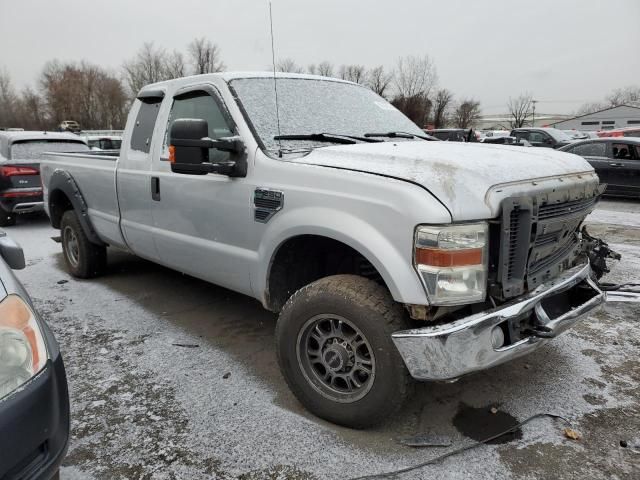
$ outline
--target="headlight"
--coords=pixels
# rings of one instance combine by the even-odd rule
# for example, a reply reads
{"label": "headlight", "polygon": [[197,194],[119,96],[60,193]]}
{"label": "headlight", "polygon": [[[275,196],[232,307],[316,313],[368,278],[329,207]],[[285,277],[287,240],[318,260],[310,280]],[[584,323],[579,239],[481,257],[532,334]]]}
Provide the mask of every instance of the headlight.
{"label": "headlight", "polygon": [[41,370],[44,366],[48,357],[43,337],[36,319],[29,307],[19,296],[11,294],[4,298],[0,304],[0,400],[26,382]]}
{"label": "headlight", "polygon": [[415,240],[414,263],[421,277],[430,301],[434,305],[457,305],[484,301],[486,295],[488,227],[486,223],[477,223],[445,226],[420,226],[416,228]]}

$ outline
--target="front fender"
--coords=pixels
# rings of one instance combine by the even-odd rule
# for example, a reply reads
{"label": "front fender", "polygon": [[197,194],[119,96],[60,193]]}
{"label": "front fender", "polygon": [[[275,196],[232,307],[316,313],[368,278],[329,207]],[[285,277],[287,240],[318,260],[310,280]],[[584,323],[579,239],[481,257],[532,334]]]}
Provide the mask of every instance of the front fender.
{"label": "front fender", "polygon": [[402,303],[427,305],[428,301],[426,294],[412,264],[413,227],[408,227],[406,234],[406,241],[399,245],[397,241],[392,241],[377,228],[358,217],[346,212],[320,207],[305,207],[286,212],[281,212],[269,222],[259,247],[258,258],[263,259],[252,275],[252,284],[255,293],[266,306],[267,300],[268,279],[272,263],[280,246],[289,239],[301,235],[314,235],[326,237],[344,243],[359,252],[375,267],[385,282],[395,300]]}

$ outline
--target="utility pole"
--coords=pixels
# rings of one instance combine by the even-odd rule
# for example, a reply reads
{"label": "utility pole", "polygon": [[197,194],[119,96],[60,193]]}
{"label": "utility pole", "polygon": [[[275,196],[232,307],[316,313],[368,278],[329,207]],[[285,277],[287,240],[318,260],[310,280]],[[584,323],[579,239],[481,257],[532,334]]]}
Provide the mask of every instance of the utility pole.
{"label": "utility pole", "polygon": [[535,111],[536,103],[539,101],[535,100],[532,100],[533,107],[532,112],[532,127],[535,127]]}

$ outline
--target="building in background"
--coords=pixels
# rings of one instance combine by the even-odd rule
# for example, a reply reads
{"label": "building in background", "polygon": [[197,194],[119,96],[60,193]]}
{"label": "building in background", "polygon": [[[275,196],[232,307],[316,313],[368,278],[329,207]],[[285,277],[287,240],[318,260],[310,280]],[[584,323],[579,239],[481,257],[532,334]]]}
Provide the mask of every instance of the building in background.
{"label": "building in background", "polygon": [[[474,122],[474,128],[478,130],[510,130],[513,117],[507,113],[502,114],[492,114],[479,116]],[[544,127],[549,126],[554,122],[558,122],[563,120],[570,119],[570,115],[535,113],[534,125],[531,124],[531,117],[524,125],[528,127],[534,126],[537,127]]]}
{"label": "building in background", "polygon": [[607,130],[631,127],[640,127],[640,107],[636,107],[628,105],[620,105],[577,117],[567,119],[549,124],[553,127],[564,130],[577,130],[588,131]]}

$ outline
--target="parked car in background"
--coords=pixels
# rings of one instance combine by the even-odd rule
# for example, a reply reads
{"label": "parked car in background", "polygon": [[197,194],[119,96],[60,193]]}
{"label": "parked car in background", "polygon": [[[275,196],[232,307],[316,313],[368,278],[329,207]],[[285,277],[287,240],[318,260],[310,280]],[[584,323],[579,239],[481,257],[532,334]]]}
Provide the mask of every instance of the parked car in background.
{"label": "parked car in background", "polygon": [[67,131],[75,133],[79,132],[81,129],[79,123],[75,121],[71,120],[65,120],[60,123],[59,128],[60,131]]}
{"label": "parked car in background", "polygon": [[87,140],[89,148],[94,151],[107,150],[120,150],[121,146],[122,140],[121,136],[114,136],[88,135],[83,137]]}
{"label": "parked car in background", "polygon": [[481,133],[486,137],[496,138],[499,137],[510,136],[510,131],[508,130],[483,130]]}
{"label": "parked car in background", "polygon": [[430,130],[423,130],[428,134],[438,139],[443,141],[464,142],[475,142],[479,140],[476,134],[473,129],[432,129]]}
{"label": "parked car in background", "polygon": [[529,147],[533,146],[526,140],[522,139],[518,140],[516,137],[506,136],[499,136],[497,137],[484,137],[481,141],[481,143],[492,144],[512,145],[517,146],[523,146]]}
{"label": "parked car in background", "polygon": [[530,127],[532,128],[517,128],[512,130],[510,136],[516,137],[517,141],[525,140],[535,147],[545,147],[557,149],[573,142],[574,140],[561,130],[553,128],[544,127],[536,128]]}
{"label": "parked car in background", "polygon": [[591,139],[574,143],[564,147],[559,150],[583,156],[593,167],[600,178],[600,182],[608,185],[604,195],[640,198],[640,138],[627,137],[621,138],[609,138]]}
{"label": "parked car in background", "polygon": [[0,479],[50,479],[56,474],[66,453],[69,435],[69,400],[66,373],[58,345],[51,331],[37,313],[28,294],[10,269],[25,268],[23,250],[0,229]]}
{"label": "parked car in background", "polygon": [[640,127],[629,127],[627,128],[623,128],[607,130],[599,130],[597,133],[598,137],[602,138],[613,137],[640,137]]}
{"label": "parked car in background", "polygon": [[590,136],[587,132],[583,132],[578,130],[560,130],[563,132],[573,140],[579,140],[591,138]]}
{"label": "parked car in background", "polygon": [[88,151],[85,140],[72,133],[20,131],[14,132],[2,131],[0,135],[0,227],[15,225],[17,214],[43,210],[42,191],[40,177],[39,162],[43,152],[48,151],[62,152],[67,151]]}

